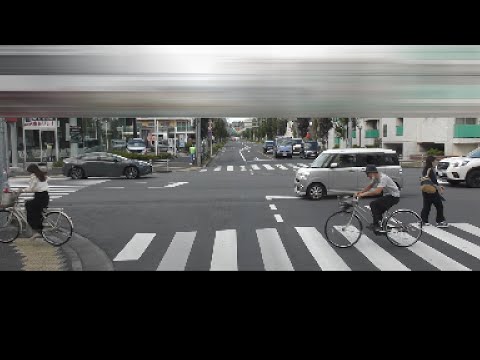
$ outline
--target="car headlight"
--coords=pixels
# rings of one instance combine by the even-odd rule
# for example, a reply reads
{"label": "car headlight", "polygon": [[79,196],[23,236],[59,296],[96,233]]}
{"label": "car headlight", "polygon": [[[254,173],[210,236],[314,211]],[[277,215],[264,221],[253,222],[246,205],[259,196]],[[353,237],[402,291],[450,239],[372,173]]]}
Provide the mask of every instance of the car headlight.
{"label": "car headlight", "polygon": [[460,166],[464,166],[468,164],[470,161],[468,160],[466,160],[462,162]]}
{"label": "car headlight", "polygon": [[309,172],[303,172],[301,173],[300,173],[297,175],[298,179],[303,180],[307,180],[307,179],[310,174]]}

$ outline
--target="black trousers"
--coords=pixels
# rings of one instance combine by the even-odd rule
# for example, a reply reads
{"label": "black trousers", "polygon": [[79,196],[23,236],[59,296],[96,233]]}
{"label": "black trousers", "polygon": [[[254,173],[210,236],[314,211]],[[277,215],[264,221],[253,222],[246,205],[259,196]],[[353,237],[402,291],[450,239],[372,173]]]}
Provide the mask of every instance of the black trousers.
{"label": "black trousers", "polygon": [[383,213],[398,203],[400,199],[398,197],[390,196],[392,195],[387,195],[382,197],[375,200],[370,203],[370,208],[372,212],[374,225],[375,224],[379,224],[377,223],[381,222]]}
{"label": "black trousers", "polygon": [[422,192],[423,198],[423,207],[421,213],[422,222],[427,223],[428,221],[432,203],[436,208],[436,222],[439,223],[445,221],[443,204],[440,197],[438,191],[432,194]]}
{"label": "black trousers", "polygon": [[42,212],[44,208],[48,207],[49,201],[49,196],[48,192],[35,192],[34,195],[34,199],[25,202],[25,206],[27,214],[27,222],[33,229],[38,231],[42,230]]}

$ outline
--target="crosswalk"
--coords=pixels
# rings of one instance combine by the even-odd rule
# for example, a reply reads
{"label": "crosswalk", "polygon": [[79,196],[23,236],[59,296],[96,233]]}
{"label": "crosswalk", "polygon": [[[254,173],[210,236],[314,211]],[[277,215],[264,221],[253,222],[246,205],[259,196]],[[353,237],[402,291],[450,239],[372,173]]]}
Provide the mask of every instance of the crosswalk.
{"label": "crosswalk", "polygon": [[198,172],[206,173],[204,172],[236,172],[234,171],[240,172],[252,170],[253,171],[265,170],[268,171],[273,171],[277,170],[282,171],[297,170],[300,168],[304,168],[309,167],[309,164],[301,163],[283,163],[279,164],[259,164],[243,165],[239,165],[215,166],[210,168],[202,169]]}
{"label": "crosswalk", "polygon": [[[90,180],[79,181],[75,182],[75,185],[65,185],[64,186],[65,182],[59,182],[63,185],[58,185],[56,181],[55,183],[51,182],[49,184],[49,196],[50,202],[54,201],[61,198],[69,195],[83,189],[89,186],[100,184],[111,180],[98,180],[88,179]],[[12,181],[11,179],[10,188],[15,191],[26,188],[28,185],[28,181]],[[18,200],[18,205],[22,206],[28,200],[33,199],[34,195],[33,193],[22,193]]]}
{"label": "crosswalk", "polygon": [[[256,270],[277,271],[312,270],[335,271],[363,270],[362,264],[367,264],[366,270],[395,271],[428,270],[457,271],[480,270],[480,228],[468,223],[452,223],[448,229],[440,229],[432,226],[424,227],[424,232],[420,240],[410,247],[400,248],[393,245],[383,236],[376,237],[365,232],[353,248],[340,249],[333,246],[326,240],[321,231],[315,227],[271,228],[249,229],[250,234],[234,229],[223,229],[214,231],[213,244],[206,249],[195,245],[197,241],[201,242],[213,232],[202,234],[202,231],[183,231],[172,234],[140,233],[135,234],[123,246],[113,260],[117,267],[132,265],[147,270],[172,271],[195,270],[196,265],[200,270],[221,271]],[[196,258],[195,252],[208,253],[208,260],[203,256],[205,264],[200,265],[189,259]],[[255,265],[249,266],[245,265],[253,255],[252,250],[261,261]],[[251,238],[255,238],[255,245],[252,246]],[[159,251],[159,246],[167,250]],[[249,242],[249,249],[244,248]],[[305,264],[310,264],[306,270]]]}

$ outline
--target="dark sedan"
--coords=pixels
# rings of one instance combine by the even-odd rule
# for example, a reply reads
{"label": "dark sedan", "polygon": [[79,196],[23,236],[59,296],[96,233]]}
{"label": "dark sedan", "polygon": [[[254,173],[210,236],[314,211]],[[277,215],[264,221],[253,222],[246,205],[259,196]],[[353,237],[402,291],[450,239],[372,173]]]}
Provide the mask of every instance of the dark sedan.
{"label": "dark sedan", "polygon": [[69,158],[63,160],[63,175],[75,179],[83,179],[89,177],[115,177],[124,176],[128,179],[136,179],[143,175],[151,174],[153,170],[151,164],[147,162],[125,158],[114,154],[102,152],[92,152]]}
{"label": "dark sedan", "polygon": [[300,153],[300,157],[305,158],[317,158],[317,157],[321,152],[318,147],[318,143],[314,141],[315,142],[304,142],[302,149]]}

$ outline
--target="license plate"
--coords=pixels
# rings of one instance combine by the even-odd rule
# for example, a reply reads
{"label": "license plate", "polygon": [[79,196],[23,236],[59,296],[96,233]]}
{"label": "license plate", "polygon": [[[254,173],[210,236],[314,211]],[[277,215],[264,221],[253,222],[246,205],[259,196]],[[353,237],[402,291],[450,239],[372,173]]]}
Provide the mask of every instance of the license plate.
{"label": "license plate", "polygon": [[283,153],[283,156],[286,157],[288,155],[285,153]]}
{"label": "license plate", "polygon": [[444,177],[447,175],[443,172],[438,172],[438,176],[440,177]]}

